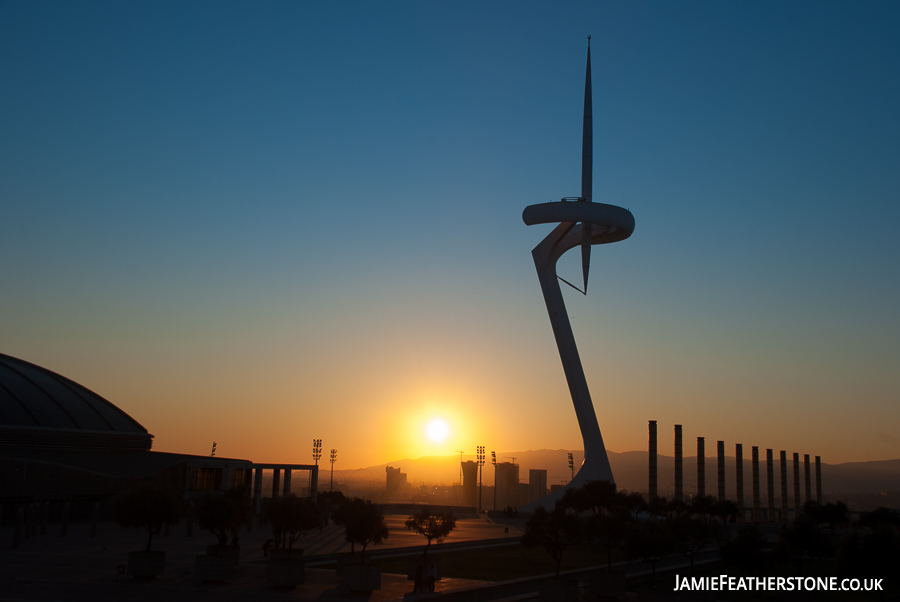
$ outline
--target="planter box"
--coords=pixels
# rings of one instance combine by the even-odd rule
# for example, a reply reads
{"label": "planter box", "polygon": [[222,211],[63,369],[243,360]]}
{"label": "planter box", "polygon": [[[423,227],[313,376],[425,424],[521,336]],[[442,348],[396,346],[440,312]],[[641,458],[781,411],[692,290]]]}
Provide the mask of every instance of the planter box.
{"label": "planter box", "polygon": [[[269,559],[278,560],[289,560],[289,549],[283,548],[269,550]],[[304,551],[301,547],[300,549],[292,549],[290,552],[290,560],[302,560],[303,558]]]}
{"label": "planter box", "polygon": [[587,594],[591,599],[606,600],[611,600],[618,599],[624,596],[625,592],[625,582],[624,571],[621,569],[612,569],[611,571],[607,570],[600,570],[592,572],[589,577],[588,588]]}
{"label": "planter box", "polygon": [[206,582],[222,582],[229,578],[233,569],[232,559],[225,556],[209,555],[197,555],[195,563],[195,575],[199,581]]}
{"label": "planter box", "polygon": [[292,559],[270,558],[267,564],[267,573],[266,582],[269,587],[291,589],[304,583],[304,561],[301,554],[296,556],[292,553]]}
{"label": "planter box", "polygon": [[240,545],[228,545],[224,546],[210,545],[207,548],[207,556],[216,556],[229,559],[232,563],[233,568],[237,568],[239,564],[240,552]]}
{"label": "planter box", "polygon": [[577,580],[557,579],[550,579],[540,583],[539,598],[540,602],[577,602],[579,599],[579,583]]}
{"label": "planter box", "polygon": [[336,576],[344,576],[344,568],[348,565],[359,563],[359,553],[348,553],[340,553],[336,558]]}
{"label": "planter box", "polygon": [[364,565],[356,564],[345,564],[343,571],[343,578],[340,585],[340,589],[346,591],[357,591],[368,592],[379,590],[381,586],[381,569],[380,565],[368,564]]}
{"label": "planter box", "polygon": [[162,575],[164,571],[165,559],[165,551],[130,551],[127,558],[126,575],[132,576],[136,578],[154,578],[158,575]]}
{"label": "planter box", "polygon": [[442,579],[441,562],[441,556],[428,556],[424,557],[418,555],[413,557],[408,558],[408,581],[414,581],[416,569],[419,564],[422,564],[422,576],[423,582],[427,587],[428,570],[431,563],[434,563],[437,575],[436,580]]}

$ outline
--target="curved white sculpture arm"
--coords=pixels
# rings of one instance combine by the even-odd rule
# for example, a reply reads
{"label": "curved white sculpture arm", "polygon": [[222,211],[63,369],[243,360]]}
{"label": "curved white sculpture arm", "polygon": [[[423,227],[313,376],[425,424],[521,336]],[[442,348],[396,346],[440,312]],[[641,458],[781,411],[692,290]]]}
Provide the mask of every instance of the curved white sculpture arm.
{"label": "curved white sculpture arm", "polygon": [[589,480],[614,480],[613,476],[560,287],[556,271],[557,260],[567,251],[582,244],[582,221],[591,223],[591,244],[601,244],[615,242],[630,236],[634,228],[634,219],[630,212],[618,207],[596,203],[547,203],[527,207],[522,218],[528,224],[553,222],[560,218],[572,220],[561,223],[531,251],[533,257],[584,443],[584,461],[574,479],[563,489],[523,507],[523,511],[531,511],[540,504],[550,509],[567,489],[579,487]]}

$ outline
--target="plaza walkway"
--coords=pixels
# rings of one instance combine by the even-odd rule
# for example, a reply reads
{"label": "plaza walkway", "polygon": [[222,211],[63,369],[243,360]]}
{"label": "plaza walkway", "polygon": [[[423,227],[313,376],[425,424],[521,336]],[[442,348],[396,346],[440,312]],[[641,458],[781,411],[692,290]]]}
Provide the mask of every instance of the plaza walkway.
{"label": "plaza walkway", "polygon": [[[113,523],[102,522],[97,525],[97,537],[90,538],[90,523],[69,524],[67,537],[60,537],[59,525],[48,525],[45,534],[24,539],[18,549],[11,549],[13,534],[11,527],[0,528],[0,601],[39,600],[61,602],[83,602],[102,600],[162,601],[167,602],[253,600],[362,600],[376,601],[423,598],[410,595],[412,584],[404,575],[382,574],[382,588],[370,595],[341,592],[338,588],[340,580],[332,569],[306,568],[306,583],[290,591],[275,591],[265,586],[266,568],[262,545],[271,535],[270,527],[254,525],[251,533],[240,533],[241,564],[229,581],[219,585],[199,583],[194,575],[195,555],[206,553],[206,545],[216,543],[212,535],[195,527],[192,537],[187,537],[184,523],[171,529],[169,536],[155,536],[153,549],[166,551],[166,574],[152,581],[139,582],[117,576],[117,567],[125,563],[128,550],[142,550],[146,544],[146,531],[124,529]],[[457,529],[448,540],[454,547],[469,542],[479,546],[478,540],[517,539],[521,534],[521,521],[509,521],[506,525],[486,518],[471,516],[459,519]],[[343,539],[343,528],[332,524],[294,544],[308,555],[324,556],[349,551],[350,547]],[[405,515],[387,515],[386,520],[391,533],[384,545],[367,548],[367,553],[390,554],[390,550],[424,545],[425,539],[404,528]],[[444,578],[437,583],[436,590],[442,592],[479,585],[477,581]]]}

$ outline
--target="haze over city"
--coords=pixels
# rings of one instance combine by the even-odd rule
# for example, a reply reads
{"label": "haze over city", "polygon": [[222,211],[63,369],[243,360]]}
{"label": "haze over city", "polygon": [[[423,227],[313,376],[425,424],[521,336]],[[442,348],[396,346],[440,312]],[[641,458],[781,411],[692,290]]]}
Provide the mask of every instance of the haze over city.
{"label": "haze over city", "polygon": [[[900,458],[900,409],[900,236],[900,171],[900,8],[894,3],[569,3],[562,7],[536,3],[116,3],[0,3],[0,334],[1,352],[36,363],[85,385],[129,413],[154,435],[154,450],[205,455],[216,440],[219,456],[306,463],[313,437],[340,451],[337,467],[364,467],[400,459],[474,452],[477,444],[496,450],[577,449],[581,441],[530,252],[551,227],[522,225],[524,206],[579,194],[585,37],[593,35],[594,200],[627,207],[637,222],[630,240],[594,249],[590,296],[564,292],[606,447],[617,452],[646,449],[648,418],[659,421],[662,442],[674,423],[684,424],[686,436],[813,453],[829,463]],[[561,262],[560,275],[577,280],[581,261],[574,251]]]}

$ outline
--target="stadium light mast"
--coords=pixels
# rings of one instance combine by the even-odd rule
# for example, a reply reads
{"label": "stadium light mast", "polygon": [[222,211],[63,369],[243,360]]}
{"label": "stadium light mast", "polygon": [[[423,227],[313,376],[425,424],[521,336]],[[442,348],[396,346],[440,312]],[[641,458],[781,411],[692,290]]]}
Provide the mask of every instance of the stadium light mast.
{"label": "stadium light mast", "polygon": [[333,482],[334,464],[336,461],[337,453],[337,449],[331,449],[330,453],[331,473],[331,478],[330,491],[333,492]]}
{"label": "stadium light mast", "polygon": [[479,471],[479,492],[478,513],[480,514],[482,510],[482,486],[483,468],[485,461],[485,446],[477,446],[477,464]]}
{"label": "stadium light mast", "polygon": [[[317,472],[318,461],[321,457],[322,443],[322,439],[313,439],[313,457],[316,467],[315,473],[317,477]],[[310,471],[309,478],[309,491],[312,492],[313,480],[313,471]]]}
{"label": "stadium light mast", "polygon": [[495,471],[494,473],[495,477],[494,480],[493,499],[492,506],[495,511],[497,508],[497,463],[496,452],[492,450],[491,455],[491,463],[493,466]]}

